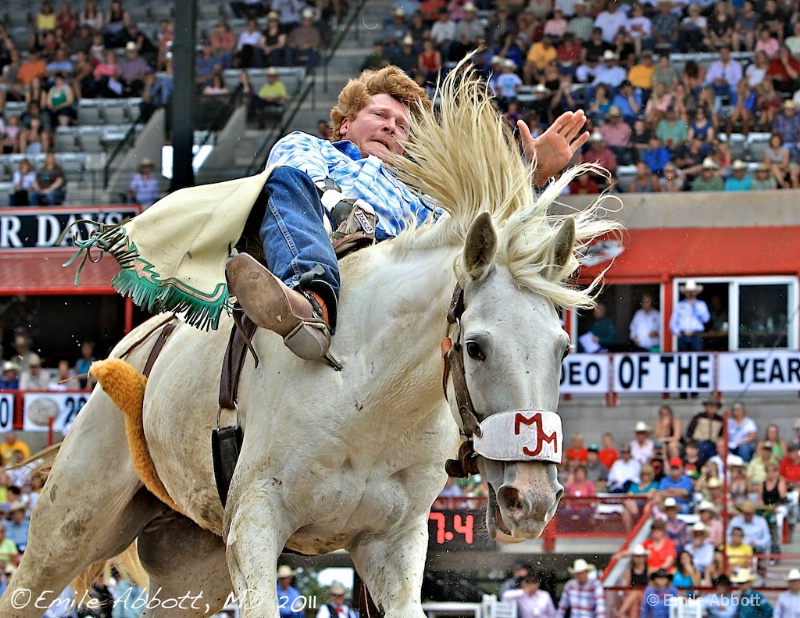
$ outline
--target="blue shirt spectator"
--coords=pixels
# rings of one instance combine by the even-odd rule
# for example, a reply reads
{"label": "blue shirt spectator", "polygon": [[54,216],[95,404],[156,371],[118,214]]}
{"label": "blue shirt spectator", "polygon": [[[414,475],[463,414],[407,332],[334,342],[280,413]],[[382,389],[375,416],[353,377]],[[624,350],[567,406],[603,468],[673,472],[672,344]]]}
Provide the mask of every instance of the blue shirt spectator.
{"label": "blue shirt spectator", "polygon": [[669,585],[670,577],[664,569],[660,569],[651,574],[651,585],[646,588],[644,594],[641,609],[640,618],[669,618],[670,599],[676,599],[680,596],[678,590],[673,586]]}
{"label": "blue shirt spectator", "polygon": [[724,191],[750,191],[752,186],[752,177],[747,172],[748,165],[740,160],[735,160],[731,166],[732,176],[726,179],[724,186]]}
{"label": "blue shirt spectator", "polygon": [[650,141],[650,147],[643,153],[642,158],[643,162],[647,164],[652,173],[656,174],[660,174],[666,164],[672,161],[672,157],[668,149],[663,146],[658,138],[653,137]]}

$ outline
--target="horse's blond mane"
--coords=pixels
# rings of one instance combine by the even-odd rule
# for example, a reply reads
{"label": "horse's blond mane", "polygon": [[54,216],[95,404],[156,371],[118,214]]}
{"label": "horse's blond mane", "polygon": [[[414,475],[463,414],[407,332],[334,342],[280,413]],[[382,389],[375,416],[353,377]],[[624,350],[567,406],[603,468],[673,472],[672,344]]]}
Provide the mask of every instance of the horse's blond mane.
{"label": "horse's blond mane", "polygon": [[[577,175],[598,168],[587,165],[572,167],[536,197],[532,185],[535,163],[524,163],[508,124],[495,108],[485,84],[465,60],[439,84],[437,89],[438,109],[425,110],[411,117],[411,140],[406,149],[406,156],[395,158],[392,163],[400,179],[447,214],[437,223],[429,222],[418,228],[411,224],[391,244],[399,251],[463,245],[470,226],[479,213],[486,211],[490,213],[498,231],[499,244],[496,262],[508,269],[520,287],[542,294],[558,305],[566,307],[587,307],[593,305],[593,294],[600,282],[596,280],[586,289],[573,289],[563,281],[580,265],[575,255],[562,267],[554,267],[553,240],[568,215],[548,215],[565,186]],[[600,204],[611,196],[603,196],[588,208],[574,214],[578,252],[596,236],[620,228],[617,223],[599,218],[607,211]]]}

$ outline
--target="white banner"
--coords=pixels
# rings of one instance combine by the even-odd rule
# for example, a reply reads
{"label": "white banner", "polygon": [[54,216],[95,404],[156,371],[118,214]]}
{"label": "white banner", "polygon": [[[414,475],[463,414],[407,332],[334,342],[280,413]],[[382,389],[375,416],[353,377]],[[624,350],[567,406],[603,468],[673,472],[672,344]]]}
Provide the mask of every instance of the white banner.
{"label": "white banner", "polygon": [[53,429],[62,433],[66,433],[80,410],[88,400],[90,393],[80,392],[50,392],[46,393],[25,393],[23,407],[23,431],[48,431],[48,420],[53,417]]}
{"label": "white banner", "polygon": [[6,432],[13,431],[14,412],[15,406],[14,395],[10,393],[0,393],[0,432]]}
{"label": "white banner", "polygon": [[609,390],[610,385],[609,376],[609,358],[607,354],[571,354],[563,361],[560,382],[560,393],[565,394],[606,394]]}
{"label": "white banner", "polygon": [[800,391],[800,352],[787,350],[759,350],[724,353],[719,354],[719,381],[718,390],[725,392],[740,392],[745,390],[752,392]]}
{"label": "white banner", "polygon": [[687,392],[710,392],[714,386],[714,355],[709,353],[684,353],[668,354],[613,354],[614,383],[613,388],[615,393],[664,393]]}

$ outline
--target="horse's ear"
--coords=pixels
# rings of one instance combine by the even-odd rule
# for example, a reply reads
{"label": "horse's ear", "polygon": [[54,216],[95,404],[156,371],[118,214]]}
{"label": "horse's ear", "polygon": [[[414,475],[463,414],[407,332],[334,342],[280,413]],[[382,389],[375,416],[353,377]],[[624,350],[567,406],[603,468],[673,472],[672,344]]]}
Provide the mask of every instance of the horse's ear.
{"label": "horse's ear", "polygon": [[474,220],[467,234],[463,255],[466,272],[473,280],[480,280],[488,273],[493,262],[497,248],[497,235],[490,216],[488,212],[483,212]]}
{"label": "horse's ear", "polygon": [[576,234],[575,222],[573,217],[567,217],[558,232],[553,242],[553,265],[551,272],[551,277],[557,277],[571,258],[574,247]]}

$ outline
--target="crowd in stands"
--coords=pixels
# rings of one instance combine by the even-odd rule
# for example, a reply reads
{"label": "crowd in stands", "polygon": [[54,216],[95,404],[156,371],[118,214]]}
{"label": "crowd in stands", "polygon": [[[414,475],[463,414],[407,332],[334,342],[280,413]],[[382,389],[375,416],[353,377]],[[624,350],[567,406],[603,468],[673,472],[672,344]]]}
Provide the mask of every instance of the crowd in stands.
{"label": "crowd in stands", "polygon": [[80,355],[74,364],[65,359],[61,359],[52,367],[45,367],[45,363],[38,353],[33,350],[33,341],[28,334],[21,332],[15,335],[13,354],[6,360],[2,361],[2,375],[0,375],[0,390],[47,391],[64,391],[83,390],[90,386],[86,375],[91,364],[94,360],[94,344],[90,341],[81,342]]}
{"label": "crowd in stands", "polygon": [[[472,62],[485,74],[501,108],[513,126],[522,118],[536,136],[564,111],[586,110],[591,138],[577,160],[603,165],[612,176],[581,177],[569,189],[569,193],[596,193],[609,187],[626,192],[735,191],[800,187],[800,115],[795,111],[800,99],[800,7],[794,2],[776,0],[705,2],[646,0],[640,3],[599,0],[549,0],[478,2],[467,0],[398,0],[363,68],[376,68],[393,62],[431,89],[436,77],[474,49],[479,49]],[[769,144],[731,155],[731,135],[746,139],[757,132],[769,138]],[[621,183],[614,177],[619,167],[637,170]]]}
{"label": "crowd in stands", "polygon": [[[45,0],[32,13],[30,39],[23,44],[15,43],[9,32],[9,24],[0,22],[0,154],[25,154],[31,158],[56,151],[55,129],[79,124],[78,106],[83,99],[141,98],[142,116],[145,120],[154,109],[168,104],[174,89],[172,73],[173,20],[161,19],[155,32],[143,32],[120,0],[113,0],[105,7],[94,0],[87,0],[82,10],[74,12],[69,2],[62,2],[56,12],[51,0]],[[247,23],[233,28],[224,18],[212,30],[200,32],[195,70],[197,91],[201,96],[228,95],[234,91],[223,79],[224,69],[243,68],[240,87],[244,100],[260,113],[282,105],[279,94],[250,91],[245,68],[296,66],[312,69],[320,63],[323,46],[330,42],[333,28],[347,9],[346,0],[279,0],[267,1],[231,2],[233,17]],[[49,158],[38,171],[28,159],[16,163],[10,206],[64,204],[67,183],[58,162]],[[23,112],[6,112],[6,102],[24,103]],[[128,201],[134,201],[138,192],[134,186]]]}

